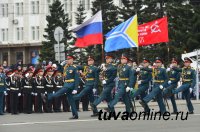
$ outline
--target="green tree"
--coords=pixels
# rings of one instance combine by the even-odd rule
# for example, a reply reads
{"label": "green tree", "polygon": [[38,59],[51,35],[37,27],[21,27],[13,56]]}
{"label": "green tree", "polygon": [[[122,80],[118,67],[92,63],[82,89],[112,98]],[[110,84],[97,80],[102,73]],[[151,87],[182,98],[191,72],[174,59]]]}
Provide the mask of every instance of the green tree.
{"label": "green tree", "polygon": [[50,11],[50,15],[46,16],[47,26],[44,30],[46,30],[45,31],[44,35],[43,35],[46,40],[42,42],[41,55],[41,60],[54,61],[55,61],[54,43],[55,44],[57,43],[54,38],[54,31],[57,26],[61,26],[64,31],[64,38],[60,41],[66,45],[64,46],[68,46],[67,41],[71,39],[71,32],[68,30],[69,26],[69,22],[70,22],[68,18],[68,14],[65,14],[63,7],[63,5],[59,0],[55,0],[52,5],[49,6]]}

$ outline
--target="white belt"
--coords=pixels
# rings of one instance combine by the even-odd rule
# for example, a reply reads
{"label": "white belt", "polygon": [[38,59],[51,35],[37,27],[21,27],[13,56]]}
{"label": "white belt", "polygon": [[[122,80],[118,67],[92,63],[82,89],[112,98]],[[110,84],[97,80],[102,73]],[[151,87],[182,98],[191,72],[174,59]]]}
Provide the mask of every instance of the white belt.
{"label": "white belt", "polygon": [[44,88],[44,86],[37,86],[37,88]]}
{"label": "white belt", "polygon": [[14,90],[19,90],[19,88],[10,87],[12,88],[9,89]]}
{"label": "white belt", "polygon": [[48,87],[53,87],[53,85],[45,85]]}
{"label": "white belt", "polygon": [[32,86],[24,86],[24,88],[32,88]]}
{"label": "white belt", "polygon": [[58,88],[62,88],[64,86],[55,86]]}

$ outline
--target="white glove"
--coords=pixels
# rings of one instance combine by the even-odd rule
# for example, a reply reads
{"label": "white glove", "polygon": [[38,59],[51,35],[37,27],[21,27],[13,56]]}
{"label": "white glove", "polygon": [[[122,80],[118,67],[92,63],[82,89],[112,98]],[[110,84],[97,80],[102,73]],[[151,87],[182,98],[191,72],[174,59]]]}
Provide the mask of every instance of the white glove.
{"label": "white glove", "polygon": [[73,94],[77,94],[77,90],[73,90],[72,93]]}
{"label": "white glove", "polygon": [[129,87],[128,87],[126,88],[126,92],[128,92],[132,89]]}
{"label": "white glove", "polygon": [[167,68],[166,70],[168,73],[171,69],[172,68]]}
{"label": "white glove", "polygon": [[106,80],[104,80],[103,79],[102,84],[106,84]]}
{"label": "white glove", "polygon": [[93,94],[95,94],[97,90],[95,89],[97,88],[93,88]]}
{"label": "white glove", "polygon": [[36,96],[37,96],[37,93],[33,94]]}
{"label": "white glove", "polygon": [[21,96],[21,93],[18,93],[18,96]]}
{"label": "white glove", "polygon": [[138,83],[138,85],[140,85],[142,81],[140,80],[136,83]]}
{"label": "white glove", "polygon": [[192,93],[193,89],[191,88],[189,88],[190,93]]}
{"label": "white glove", "polygon": [[8,95],[6,91],[4,91],[4,95],[7,96]]}
{"label": "white glove", "polygon": [[47,91],[45,91],[45,94],[47,94]]}
{"label": "white glove", "polygon": [[31,95],[34,95],[33,91],[32,93],[31,91]]}
{"label": "white glove", "polygon": [[55,91],[53,91],[53,94],[55,94]]}
{"label": "white glove", "polygon": [[172,80],[168,81],[169,86],[172,82],[170,81]]}
{"label": "white glove", "polygon": [[141,69],[140,68],[136,68],[136,72],[139,72]]}
{"label": "white glove", "polygon": [[158,87],[162,90],[164,87],[161,85]]}

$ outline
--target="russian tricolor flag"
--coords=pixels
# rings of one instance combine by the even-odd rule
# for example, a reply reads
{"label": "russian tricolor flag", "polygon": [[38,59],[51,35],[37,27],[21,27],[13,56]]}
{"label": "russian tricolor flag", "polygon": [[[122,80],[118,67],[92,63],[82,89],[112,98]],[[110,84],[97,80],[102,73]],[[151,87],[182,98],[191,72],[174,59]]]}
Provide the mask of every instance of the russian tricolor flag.
{"label": "russian tricolor flag", "polygon": [[103,44],[103,39],[102,22],[102,12],[100,11],[98,12],[97,12],[94,16],[83,23],[71,31],[74,31],[76,33],[77,39],[75,43],[75,46],[78,47],[85,47],[98,44]]}

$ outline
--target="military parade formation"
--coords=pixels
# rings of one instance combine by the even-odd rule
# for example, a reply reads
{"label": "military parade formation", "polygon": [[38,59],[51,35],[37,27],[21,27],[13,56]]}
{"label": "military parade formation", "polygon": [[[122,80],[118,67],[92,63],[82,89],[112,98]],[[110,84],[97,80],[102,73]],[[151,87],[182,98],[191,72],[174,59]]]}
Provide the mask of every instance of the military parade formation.
{"label": "military parade formation", "polygon": [[[12,114],[25,113],[29,114],[33,113],[38,113],[67,112],[71,111],[73,116],[69,119],[79,119],[79,102],[81,101],[83,105],[83,110],[87,112],[89,103],[92,110],[92,117],[98,116],[98,105],[103,101],[107,101],[107,106],[106,111],[115,112],[115,106],[119,101],[123,101],[125,105],[125,111],[127,112],[136,111],[135,106],[135,99],[139,97],[140,101],[139,102],[144,109],[145,114],[151,111],[151,110],[148,104],[151,100],[156,100],[158,104],[160,112],[164,113],[168,110],[166,100],[171,99],[173,110],[172,114],[175,114],[180,111],[176,105],[175,94],[182,93],[186,101],[189,114],[194,114],[194,109],[191,100],[191,94],[195,87],[196,83],[196,71],[189,65],[193,62],[188,58],[184,58],[184,65],[181,69],[179,66],[179,61],[175,58],[172,59],[169,67],[165,68],[163,65],[163,60],[157,56],[152,63],[148,58],[143,58],[141,65],[137,66],[133,65],[133,61],[130,56],[123,54],[120,56],[118,64],[113,61],[116,59],[113,53],[107,53],[105,56],[106,63],[101,64],[99,67],[95,66],[95,58],[92,56],[88,56],[87,65],[78,65],[74,64],[75,57],[72,55],[68,55],[63,66],[54,65],[45,68],[41,67],[34,68],[32,67],[22,68],[23,66],[19,65],[15,68],[5,70],[3,66],[0,67],[0,115],[2,115],[6,112]],[[179,87],[178,82],[182,82]]]}

